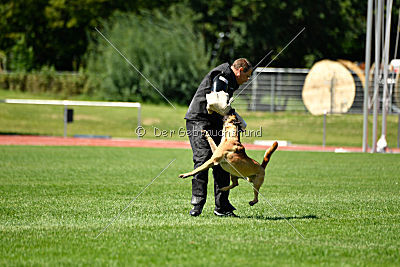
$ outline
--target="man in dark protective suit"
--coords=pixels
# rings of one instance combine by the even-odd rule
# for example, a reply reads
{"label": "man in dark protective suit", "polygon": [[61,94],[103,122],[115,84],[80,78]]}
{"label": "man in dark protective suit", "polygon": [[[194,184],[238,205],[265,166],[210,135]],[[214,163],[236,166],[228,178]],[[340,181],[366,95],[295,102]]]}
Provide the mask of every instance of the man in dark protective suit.
{"label": "man in dark protective suit", "polygon": [[[243,57],[234,61],[232,65],[225,63],[218,66],[210,71],[204,78],[198,88],[192,100],[185,116],[186,122],[186,127],[193,153],[194,168],[199,167],[212,156],[212,152],[207,140],[202,134],[202,130],[207,130],[217,145],[220,144],[223,125],[223,116],[236,112],[230,106],[229,99],[233,96],[233,92],[250,78],[252,71],[252,67],[249,61]],[[214,214],[218,216],[236,216],[233,212],[235,209],[228,200],[229,191],[220,191],[219,189],[229,185],[230,181],[230,177],[229,173],[223,170],[220,165],[213,166],[214,185],[215,207]],[[208,170],[195,174],[192,180],[192,198],[191,203],[194,208],[188,213],[192,216],[199,216],[203,209],[207,195]],[[246,125],[243,119],[238,116],[241,121],[241,126],[243,130]]]}

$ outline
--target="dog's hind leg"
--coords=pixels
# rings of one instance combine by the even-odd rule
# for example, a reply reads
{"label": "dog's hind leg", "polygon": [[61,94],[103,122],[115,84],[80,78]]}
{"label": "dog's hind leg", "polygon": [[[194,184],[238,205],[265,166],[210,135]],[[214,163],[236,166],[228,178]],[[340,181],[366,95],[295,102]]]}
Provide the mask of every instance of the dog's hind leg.
{"label": "dog's hind leg", "polygon": [[219,190],[223,191],[227,191],[237,186],[238,186],[238,177],[234,176],[232,174],[230,175],[231,177],[232,184],[228,186],[224,187]]}
{"label": "dog's hind leg", "polygon": [[250,207],[251,206],[255,205],[258,201],[258,197],[260,188],[264,181],[264,175],[260,176],[259,176],[254,179],[253,182],[254,199],[253,200],[249,202]]}
{"label": "dog's hind leg", "polygon": [[209,144],[211,148],[213,154],[214,152],[217,148],[217,146],[212,138],[206,130],[204,130],[202,131],[205,136],[206,137]]}

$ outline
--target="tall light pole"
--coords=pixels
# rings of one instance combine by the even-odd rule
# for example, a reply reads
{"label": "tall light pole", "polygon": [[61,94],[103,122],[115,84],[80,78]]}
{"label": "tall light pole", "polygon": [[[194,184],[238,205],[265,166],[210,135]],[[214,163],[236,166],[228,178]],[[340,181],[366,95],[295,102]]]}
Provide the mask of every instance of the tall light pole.
{"label": "tall light pole", "polygon": [[368,0],[367,26],[366,39],[366,43],[365,66],[365,78],[366,76],[365,83],[364,91],[363,120],[363,132],[362,151],[367,153],[368,143],[368,117],[369,109],[368,111],[369,87],[369,75],[370,69],[371,47],[371,38],[373,10],[373,0]]}
{"label": "tall light pole", "polygon": [[375,61],[374,84],[374,92],[373,99],[374,103],[373,108],[373,128],[372,153],[377,152],[377,128],[378,122],[379,100],[379,83],[380,59],[381,23],[382,12],[383,0],[377,0],[375,10],[376,10],[375,31]]}
{"label": "tall light pole", "polygon": [[387,119],[387,113],[389,105],[388,100],[388,82],[387,84],[388,76],[389,53],[390,43],[390,38],[391,16],[392,6],[393,0],[387,0],[386,7],[386,24],[385,35],[384,58],[383,65],[384,71],[384,75],[383,80],[384,84],[382,102],[382,132],[379,144],[382,144],[382,148],[378,146],[378,149],[384,151],[387,145],[386,139]]}

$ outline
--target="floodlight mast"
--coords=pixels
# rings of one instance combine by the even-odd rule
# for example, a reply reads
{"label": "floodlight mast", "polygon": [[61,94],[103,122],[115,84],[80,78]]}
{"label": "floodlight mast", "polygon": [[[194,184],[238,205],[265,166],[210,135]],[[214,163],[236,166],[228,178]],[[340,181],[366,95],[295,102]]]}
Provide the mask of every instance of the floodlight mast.
{"label": "floodlight mast", "polygon": [[383,0],[376,1],[377,5],[375,8],[376,9],[375,30],[375,66],[374,79],[373,110],[373,123],[372,152],[373,153],[377,152],[377,127],[378,121],[379,99],[379,87],[380,55],[380,48],[381,26],[382,8],[383,4]]}
{"label": "floodlight mast", "polygon": [[400,24],[400,9],[399,7],[398,14],[398,23],[396,33],[397,31],[396,36],[395,51],[394,55],[394,59],[397,59],[398,42],[399,40]]}
{"label": "floodlight mast", "polygon": [[371,42],[372,20],[373,4],[373,0],[368,0],[368,4],[367,25],[366,48],[365,71],[365,75],[366,79],[365,80],[364,94],[363,127],[363,135],[362,150],[363,152],[367,152],[368,144],[368,115],[369,111],[368,107],[369,91],[369,75],[370,69],[371,47]]}
{"label": "floodlight mast", "polygon": [[[386,23],[385,36],[384,59],[383,67],[384,69],[384,77],[383,79],[384,83],[382,103],[382,131],[381,138],[384,143],[386,143],[387,124],[387,114],[389,106],[388,91],[388,71],[389,59],[390,39],[391,17],[392,9],[392,5],[393,1],[391,0],[387,0],[386,9]],[[385,149],[383,148],[377,148],[380,149]]]}

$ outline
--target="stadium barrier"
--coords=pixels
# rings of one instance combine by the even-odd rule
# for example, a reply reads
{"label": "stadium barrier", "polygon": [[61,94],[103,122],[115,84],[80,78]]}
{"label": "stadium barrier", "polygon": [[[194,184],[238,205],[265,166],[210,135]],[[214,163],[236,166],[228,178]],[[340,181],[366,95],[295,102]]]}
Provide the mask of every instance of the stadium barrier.
{"label": "stadium barrier", "polygon": [[68,119],[68,106],[87,106],[108,107],[119,107],[134,108],[138,108],[138,117],[137,121],[138,127],[142,126],[141,125],[141,104],[136,102],[117,102],[95,101],[81,101],[59,100],[44,100],[22,99],[4,99],[0,101],[0,103],[13,104],[19,104],[42,105],[55,105],[64,106],[64,137],[68,136],[67,135],[67,127],[68,121],[71,121],[71,118]]}

